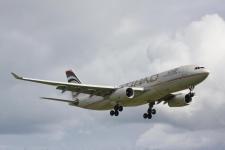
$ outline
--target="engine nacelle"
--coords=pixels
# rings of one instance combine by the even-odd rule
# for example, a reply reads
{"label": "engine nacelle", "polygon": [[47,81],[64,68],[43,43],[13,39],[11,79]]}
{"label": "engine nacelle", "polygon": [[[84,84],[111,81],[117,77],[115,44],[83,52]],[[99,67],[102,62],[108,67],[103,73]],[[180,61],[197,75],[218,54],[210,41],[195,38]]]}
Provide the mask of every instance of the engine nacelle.
{"label": "engine nacelle", "polygon": [[134,96],[134,90],[132,88],[128,87],[124,87],[124,88],[117,89],[110,97],[110,99],[114,100],[119,101],[126,99],[132,99]]}
{"label": "engine nacelle", "polygon": [[191,93],[187,94],[185,94],[181,93],[183,94],[178,94],[173,97],[172,99],[168,100],[168,103],[169,107],[181,107],[189,105],[189,104],[192,100],[192,97],[195,95]]}

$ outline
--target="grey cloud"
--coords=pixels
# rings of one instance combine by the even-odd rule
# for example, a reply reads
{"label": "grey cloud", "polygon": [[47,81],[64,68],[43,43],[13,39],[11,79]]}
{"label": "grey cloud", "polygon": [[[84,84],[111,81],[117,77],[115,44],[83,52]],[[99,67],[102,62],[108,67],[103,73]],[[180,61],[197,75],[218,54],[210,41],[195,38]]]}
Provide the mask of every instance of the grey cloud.
{"label": "grey cloud", "polygon": [[166,125],[156,124],[154,126],[142,135],[140,137],[137,141],[136,146],[139,148],[148,149],[159,149],[157,150],[164,149],[180,149],[184,150],[188,149],[192,149],[196,150],[201,149],[222,149],[225,145],[224,141],[222,139],[224,135],[224,129],[212,130],[208,130],[188,131]]}

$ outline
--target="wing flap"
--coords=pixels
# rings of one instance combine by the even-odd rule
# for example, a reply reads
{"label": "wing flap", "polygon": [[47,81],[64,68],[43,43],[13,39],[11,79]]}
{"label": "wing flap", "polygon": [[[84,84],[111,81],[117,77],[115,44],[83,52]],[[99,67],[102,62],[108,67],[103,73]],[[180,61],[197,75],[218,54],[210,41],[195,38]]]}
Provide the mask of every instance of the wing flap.
{"label": "wing flap", "polygon": [[157,104],[161,103],[162,101],[164,105],[165,104],[171,99],[172,99],[175,95],[171,93],[172,94],[169,94],[163,97],[158,100],[157,99]]}

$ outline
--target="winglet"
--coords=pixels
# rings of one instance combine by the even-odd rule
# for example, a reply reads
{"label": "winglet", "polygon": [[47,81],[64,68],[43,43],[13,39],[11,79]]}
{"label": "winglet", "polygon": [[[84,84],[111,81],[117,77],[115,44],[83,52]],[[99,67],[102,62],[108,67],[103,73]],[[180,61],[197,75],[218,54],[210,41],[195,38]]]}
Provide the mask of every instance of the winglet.
{"label": "winglet", "polygon": [[13,78],[19,79],[23,79],[23,78],[12,72],[11,74],[15,77]]}

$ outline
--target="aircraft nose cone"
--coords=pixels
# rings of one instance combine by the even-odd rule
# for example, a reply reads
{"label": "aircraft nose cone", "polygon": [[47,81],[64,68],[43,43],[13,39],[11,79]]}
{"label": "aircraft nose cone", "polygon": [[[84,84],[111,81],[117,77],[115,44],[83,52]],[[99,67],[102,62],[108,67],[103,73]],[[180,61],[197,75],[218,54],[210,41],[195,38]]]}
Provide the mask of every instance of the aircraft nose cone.
{"label": "aircraft nose cone", "polygon": [[204,79],[208,77],[210,73],[211,72],[207,69],[204,69],[202,75],[203,73]]}
{"label": "aircraft nose cone", "polygon": [[208,76],[210,73],[211,72],[207,69],[205,69],[204,72],[204,74]]}

